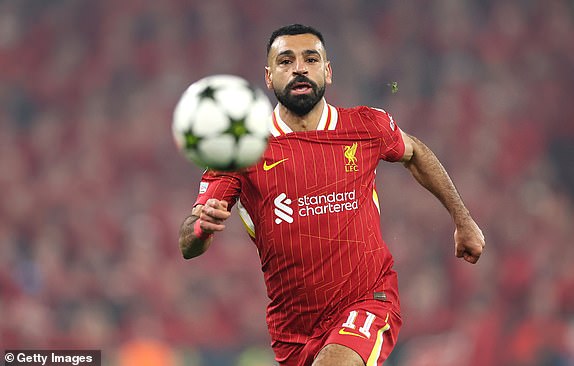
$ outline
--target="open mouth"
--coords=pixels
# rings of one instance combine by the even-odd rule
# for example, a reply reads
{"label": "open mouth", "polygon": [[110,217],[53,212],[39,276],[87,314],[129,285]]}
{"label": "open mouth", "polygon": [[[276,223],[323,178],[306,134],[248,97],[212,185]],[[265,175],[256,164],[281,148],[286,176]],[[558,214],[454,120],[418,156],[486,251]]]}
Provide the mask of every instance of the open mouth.
{"label": "open mouth", "polygon": [[291,89],[294,94],[305,94],[311,92],[313,89],[311,84],[306,82],[296,82],[298,83],[294,83]]}

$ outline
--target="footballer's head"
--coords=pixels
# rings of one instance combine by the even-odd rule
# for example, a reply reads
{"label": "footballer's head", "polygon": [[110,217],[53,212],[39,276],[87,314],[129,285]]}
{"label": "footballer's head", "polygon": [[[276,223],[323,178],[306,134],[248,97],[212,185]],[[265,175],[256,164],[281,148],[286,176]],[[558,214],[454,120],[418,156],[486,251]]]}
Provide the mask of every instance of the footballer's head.
{"label": "footballer's head", "polygon": [[298,24],[293,24],[275,30],[270,37],[267,47],[267,65],[265,69],[265,79],[268,88],[273,91],[279,102],[296,114],[302,116],[310,112],[317,103],[323,98],[326,86],[332,82],[332,72],[330,64],[327,58],[322,34],[314,28]]}

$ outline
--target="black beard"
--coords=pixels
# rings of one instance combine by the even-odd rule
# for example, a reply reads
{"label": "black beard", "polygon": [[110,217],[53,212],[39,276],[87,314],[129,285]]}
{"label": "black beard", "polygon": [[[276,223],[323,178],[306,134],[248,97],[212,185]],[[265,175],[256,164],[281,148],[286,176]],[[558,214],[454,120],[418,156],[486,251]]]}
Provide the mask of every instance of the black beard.
{"label": "black beard", "polygon": [[[320,87],[314,82],[303,76],[298,76],[292,81],[281,91],[274,89],[274,93],[278,101],[289,110],[300,117],[308,114],[319,101],[323,98],[325,91],[325,86]],[[290,93],[295,83],[302,83],[302,82],[310,84],[312,89],[312,93],[305,95],[293,95]]]}

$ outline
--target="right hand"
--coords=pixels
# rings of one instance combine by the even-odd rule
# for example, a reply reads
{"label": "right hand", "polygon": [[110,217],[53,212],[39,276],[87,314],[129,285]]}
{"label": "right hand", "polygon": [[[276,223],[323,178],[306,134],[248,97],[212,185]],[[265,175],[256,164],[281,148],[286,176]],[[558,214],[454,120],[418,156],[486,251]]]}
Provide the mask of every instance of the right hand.
{"label": "right hand", "polygon": [[211,233],[224,230],[225,226],[223,223],[232,213],[227,210],[228,206],[228,202],[221,200],[221,201],[214,198],[211,198],[201,207],[201,211],[199,217],[199,222],[200,227],[203,231],[207,233]]}

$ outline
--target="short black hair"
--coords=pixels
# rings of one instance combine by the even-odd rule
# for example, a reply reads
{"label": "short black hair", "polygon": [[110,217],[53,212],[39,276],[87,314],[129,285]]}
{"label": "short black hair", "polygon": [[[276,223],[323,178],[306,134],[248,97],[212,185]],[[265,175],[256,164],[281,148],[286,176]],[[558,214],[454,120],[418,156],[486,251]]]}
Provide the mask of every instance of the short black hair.
{"label": "short black hair", "polygon": [[325,42],[322,34],[316,29],[310,26],[299,24],[292,24],[290,25],[284,26],[274,31],[271,35],[268,42],[267,47],[267,54],[268,56],[271,47],[276,38],[283,36],[291,35],[310,34],[315,35],[321,42],[325,47]]}

